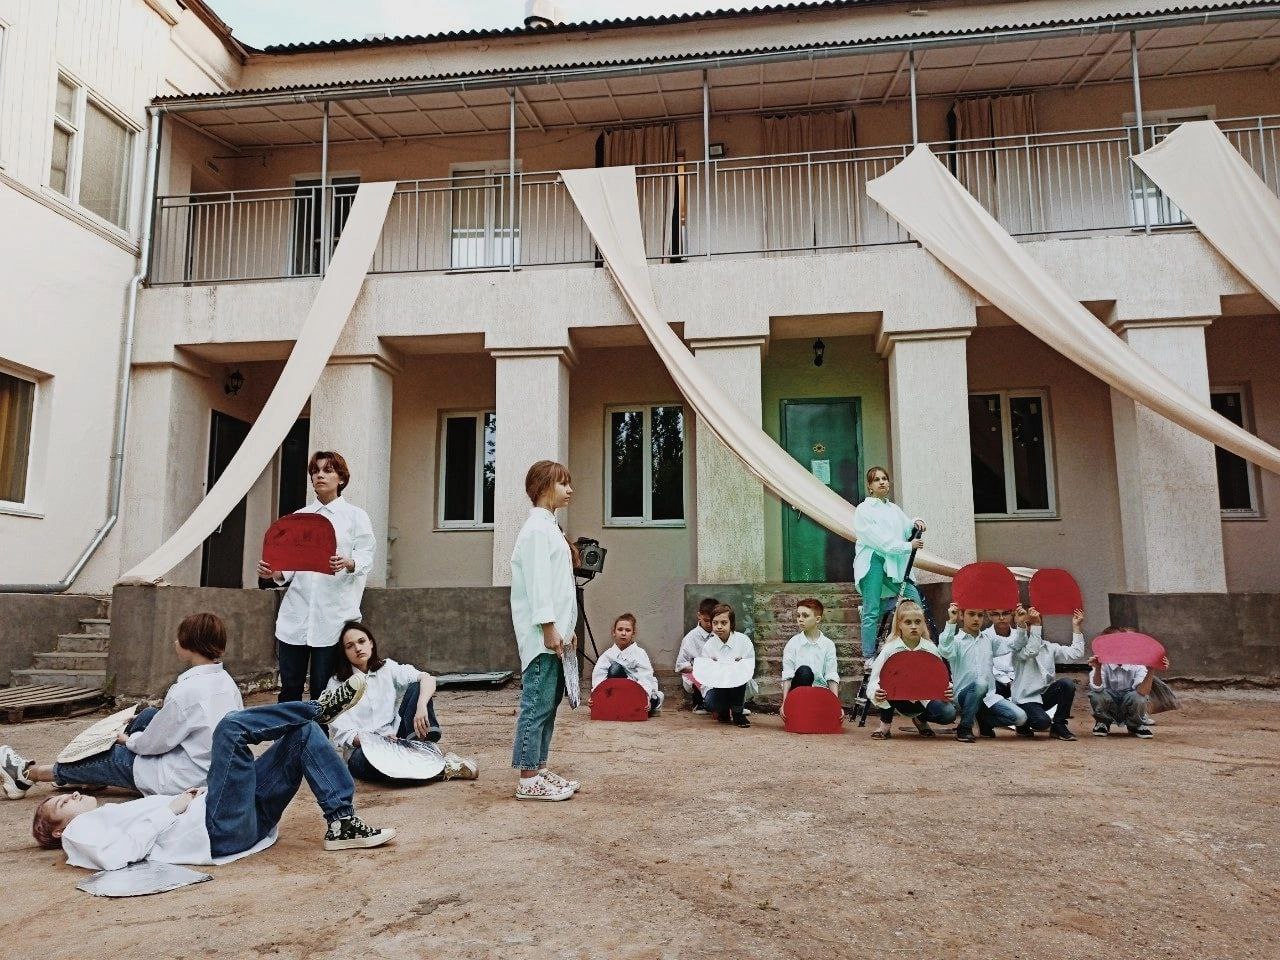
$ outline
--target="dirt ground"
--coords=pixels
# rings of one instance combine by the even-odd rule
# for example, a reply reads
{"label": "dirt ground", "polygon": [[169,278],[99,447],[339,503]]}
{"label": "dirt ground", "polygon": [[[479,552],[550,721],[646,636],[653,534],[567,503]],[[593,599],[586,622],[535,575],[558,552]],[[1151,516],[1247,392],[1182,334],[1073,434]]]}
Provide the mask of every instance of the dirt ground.
{"label": "dirt ground", "polygon": [[[438,700],[448,747],[479,759],[481,779],[397,790],[360,786],[356,802],[367,821],[400,831],[391,846],[352,854],[323,852],[321,819],[305,787],[285,816],[280,843],[258,856],[211,871],[215,881],[169,894],[129,900],[94,899],[73,888],[85,873],[32,846],[28,828],[35,799],[0,803],[0,942],[5,956],[62,957],[475,958],[935,958],[1268,958],[1280,957],[1280,709],[1280,693],[1248,690],[1183,692],[1184,710],[1160,716],[1155,740],[1093,739],[1077,700],[1076,743],[1018,740],[1009,732],[968,747],[942,737],[929,742],[901,729],[886,744],[868,740],[869,728],[821,738],[785,734],[777,717],[756,715],[752,730],[737,730],[669,707],[660,718],[637,724],[600,723],[562,707],[551,767],[584,781],[580,795],[561,804],[516,803],[509,759],[517,692],[442,692]],[[92,718],[0,726],[0,738],[28,756],[48,757]]]}

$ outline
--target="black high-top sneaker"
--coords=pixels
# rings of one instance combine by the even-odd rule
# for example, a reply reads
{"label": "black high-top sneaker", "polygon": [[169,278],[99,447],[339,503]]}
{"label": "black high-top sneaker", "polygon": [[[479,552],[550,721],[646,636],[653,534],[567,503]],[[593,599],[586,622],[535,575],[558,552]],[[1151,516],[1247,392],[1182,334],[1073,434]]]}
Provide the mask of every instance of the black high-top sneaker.
{"label": "black high-top sneaker", "polygon": [[328,724],[340,714],[356,705],[364,694],[367,684],[366,675],[358,671],[354,671],[346,681],[334,688],[325,690],[316,700],[322,711],[315,721],[321,724]]}
{"label": "black high-top sneaker", "polygon": [[331,851],[336,850],[377,847],[390,841],[395,835],[395,830],[390,828],[373,828],[364,823],[359,817],[353,814],[351,817],[343,818],[330,822],[324,840],[324,848]]}

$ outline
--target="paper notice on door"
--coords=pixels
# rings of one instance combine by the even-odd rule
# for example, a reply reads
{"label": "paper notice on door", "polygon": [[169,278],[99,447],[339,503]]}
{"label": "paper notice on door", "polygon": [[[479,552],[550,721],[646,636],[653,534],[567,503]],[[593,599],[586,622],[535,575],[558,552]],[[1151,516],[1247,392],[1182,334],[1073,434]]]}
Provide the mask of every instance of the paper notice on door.
{"label": "paper notice on door", "polygon": [[831,480],[831,469],[830,460],[824,459],[822,460],[811,460],[811,473],[821,482],[825,484],[830,484]]}

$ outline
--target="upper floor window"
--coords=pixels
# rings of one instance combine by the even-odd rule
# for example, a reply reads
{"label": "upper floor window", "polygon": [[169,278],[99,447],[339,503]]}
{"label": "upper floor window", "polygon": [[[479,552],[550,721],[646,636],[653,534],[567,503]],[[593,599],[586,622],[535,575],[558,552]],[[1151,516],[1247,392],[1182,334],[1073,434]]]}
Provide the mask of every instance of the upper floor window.
{"label": "upper floor window", "polygon": [[29,472],[37,385],[33,380],[0,371],[0,502],[22,504],[27,500]]}
{"label": "upper floor window", "polygon": [[[1220,508],[1224,517],[1259,517],[1261,513],[1258,497],[1257,467],[1235,454],[1215,446],[1215,451]],[[1241,387],[1224,387],[1211,389],[1211,405],[1213,410],[1243,429],[1251,431],[1252,427],[1247,391]]]}
{"label": "upper floor window", "polygon": [[450,264],[453,269],[470,269],[509,266],[519,255],[520,233],[520,200],[512,205],[510,167],[505,163],[471,165],[455,168],[452,173],[449,216]]}
{"label": "upper floor window", "polygon": [[683,408],[677,405],[644,405],[606,410],[607,460],[605,474],[606,523],[614,525],[682,526],[685,518],[684,427]]}
{"label": "upper floor window", "polygon": [[[1149,224],[1154,226],[1186,223],[1186,215],[1135,165],[1128,165],[1131,178],[1131,205],[1134,226],[1143,226]],[[1216,113],[1214,106],[1204,106],[1143,112],[1142,149],[1148,149],[1164,139],[1184,122],[1215,119]],[[1128,132],[1130,154],[1140,153],[1135,112],[1127,112],[1122,119]]]}
{"label": "upper floor window", "polygon": [[494,521],[494,506],[496,450],[496,417],[493,411],[445,414],[442,418],[440,434],[439,523],[442,528],[470,528],[491,527]]}
{"label": "upper floor window", "polygon": [[1047,392],[1038,390],[973,393],[969,397],[970,444],[975,515],[990,517],[1054,517],[1057,511],[1053,475],[1052,444]]}
{"label": "upper floor window", "polygon": [[65,75],[59,74],[56,88],[48,186],[105,220],[123,229],[127,228],[129,191],[134,137],[134,130],[89,93],[86,89]]}

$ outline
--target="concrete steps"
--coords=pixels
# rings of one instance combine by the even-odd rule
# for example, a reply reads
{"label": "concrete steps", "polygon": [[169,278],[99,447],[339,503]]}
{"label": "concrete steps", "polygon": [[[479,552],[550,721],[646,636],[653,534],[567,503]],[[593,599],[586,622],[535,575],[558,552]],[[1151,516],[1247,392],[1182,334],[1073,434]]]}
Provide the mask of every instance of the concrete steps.
{"label": "concrete steps", "polygon": [[105,692],[107,685],[107,666],[110,637],[110,597],[100,597],[97,616],[80,619],[77,632],[59,635],[56,639],[53,651],[34,653],[31,668],[16,669],[11,672],[13,686],[33,686],[87,688]]}
{"label": "concrete steps", "polygon": [[859,597],[853,583],[818,583],[810,584],[775,583],[754,585],[753,597],[754,643],[757,663],[756,678],[759,690],[754,700],[760,707],[775,709],[781,702],[781,662],[785,645],[799,630],[795,617],[795,606],[799,600],[811,597],[819,600],[824,606],[822,630],[836,644],[838,664],[842,678],[841,699],[849,703],[856,692],[861,673],[859,622]]}

